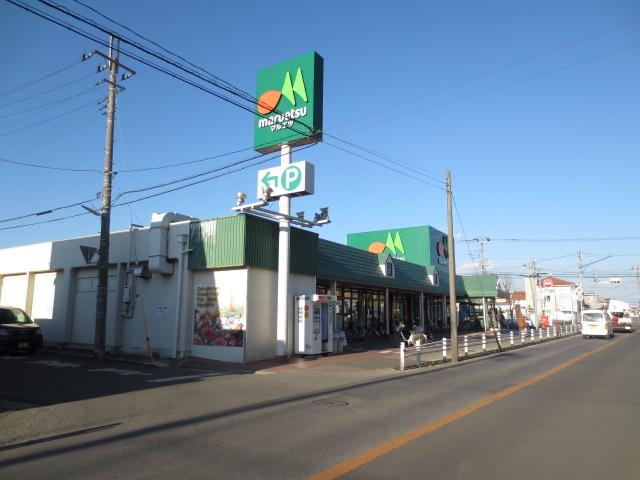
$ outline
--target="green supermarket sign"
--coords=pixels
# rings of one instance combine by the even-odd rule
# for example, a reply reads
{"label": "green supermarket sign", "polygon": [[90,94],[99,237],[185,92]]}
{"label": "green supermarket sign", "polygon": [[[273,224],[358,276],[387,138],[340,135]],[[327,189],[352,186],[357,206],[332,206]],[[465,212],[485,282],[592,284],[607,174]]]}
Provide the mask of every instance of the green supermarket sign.
{"label": "green supermarket sign", "polygon": [[323,97],[323,58],[314,51],[306,54],[258,72],[256,96],[257,100],[254,124],[254,150],[265,154],[279,150],[282,144],[297,146],[322,141]]}

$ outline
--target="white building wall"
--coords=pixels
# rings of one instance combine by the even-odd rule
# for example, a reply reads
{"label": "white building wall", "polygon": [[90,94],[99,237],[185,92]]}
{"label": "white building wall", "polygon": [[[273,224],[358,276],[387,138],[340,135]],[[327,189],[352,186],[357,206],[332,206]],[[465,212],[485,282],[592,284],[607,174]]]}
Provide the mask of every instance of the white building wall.
{"label": "white building wall", "polygon": [[0,297],[0,304],[4,305],[17,307],[26,310],[27,298],[28,274],[19,274],[17,275],[10,275],[2,277],[2,291]]}
{"label": "white building wall", "polygon": [[[245,363],[274,358],[277,353],[276,337],[277,315],[277,271],[255,268],[230,270],[210,270],[193,272],[192,289],[194,293],[191,297],[194,315],[193,322],[191,354],[198,357],[228,362]],[[291,275],[289,282],[289,311],[288,334],[289,355],[293,354],[294,324],[294,296],[315,293],[316,281],[315,276]],[[237,342],[224,342],[221,337],[231,338],[230,328],[243,328],[242,345]],[[215,298],[206,307],[203,300],[198,300],[198,291],[203,296],[207,288]],[[202,329],[215,330],[215,334],[211,333],[205,334]],[[235,310],[236,314],[224,313],[228,310]],[[230,322],[232,326],[224,326]]]}
{"label": "white building wall", "polygon": [[[188,217],[176,214],[153,214],[151,227],[112,233],[110,237],[110,258],[106,329],[106,352],[147,355],[147,330],[153,352],[165,357],[199,356],[226,361],[243,363],[274,358],[276,354],[277,294],[277,271],[253,268],[248,269],[193,271],[187,270],[189,224]],[[92,349],[95,339],[96,296],[98,280],[97,255],[91,257],[88,264],[80,247],[99,248],[99,235],[0,250],[0,302],[24,308],[42,327],[46,346]],[[194,342],[197,317],[197,288],[203,285],[219,286],[223,317],[234,333],[227,337],[229,346],[199,345]],[[294,324],[294,296],[315,294],[316,282],[315,276],[291,275],[289,282],[289,355],[293,354]],[[150,279],[133,275],[134,267],[150,267],[152,271]],[[237,331],[238,327],[244,332],[241,337]],[[241,343],[230,337],[242,338]]]}
{"label": "white building wall", "polygon": [[[181,344],[176,344],[176,333],[180,334],[177,311],[178,283],[177,266],[189,231],[189,217],[175,214],[153,216],[160,223],[156,226],[165,242],[160,253],[150,250],[149,228],[116,232],[110,234],[109,276],[106,343],[107,351],[137,353],[146,352],[146,337],[142,309],[144,305],[153,350],[162,355],[175,355],[177,351],[185,352],[186,340],[183,335]],[[91,348],[94,342],[97,277],[97,255],[92,256],[88,265],[80,247],[99,248],[99,235],[0,250],[0,303],[16,305],[28,312],[42,327],[45,344],[52,346]],[[163,272],[153,273],[150,279],[135,278],[139,286],[133,308],[126,308],[123,296],[126,286],[133,283],[133,277],[127,269],[148,264],[151,255],[156,263],[163,266]],[[186,262],[181,261],[180,266],[186,276]]]}

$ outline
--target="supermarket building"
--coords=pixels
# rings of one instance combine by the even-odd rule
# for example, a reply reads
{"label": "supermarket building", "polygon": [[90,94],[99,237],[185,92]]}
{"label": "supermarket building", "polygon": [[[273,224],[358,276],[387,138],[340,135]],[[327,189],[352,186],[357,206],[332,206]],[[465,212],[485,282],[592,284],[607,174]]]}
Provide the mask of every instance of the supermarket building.
{"label": "supermarket building", "polygon": [[[201,220],[176,213],[153,214],[150,226],[111,233],[110,244],[106,342],[106,352],[147,355],[147,333],[154,353],[165,358],[200,357],[242,364],[276,357],[278,238],[278,223],[254,215],[244,214]],[[430,226],[350,234],[346,245],[321,239],[318,234],[306,229],[291,228],[288,333],[288,354],[296,354],[297,297],[324,299],[329,311],[330,335],[349,330],[357,324],[390,328],[396,323],[425,325],[447,321],[449,285],[446,235]],[[98,235],[0,250],[0,304],[21,307],[40,324],[47,347],[93,349],[95,337],[96,297],[98,280],[97,253],[100,239]],[[497,275],[456,276],[456,297],[458,311],[474,318],[485,303],[491,305],[502,293],[497,288]]]}

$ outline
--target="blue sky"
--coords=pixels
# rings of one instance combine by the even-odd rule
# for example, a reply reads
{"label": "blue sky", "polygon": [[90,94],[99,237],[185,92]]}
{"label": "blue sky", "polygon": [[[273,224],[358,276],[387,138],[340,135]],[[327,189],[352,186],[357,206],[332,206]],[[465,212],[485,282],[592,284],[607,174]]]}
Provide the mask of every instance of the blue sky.
{"label": "blue sky", "polygon": [[[640,142],[640,3],[634,0],[500,1],[330,1],[313,4],[287,1],[84,1],[59,0],[59,4],[160,53],[163,48],[254,96],[256,71],[314,50],[325,60],[324,143],[292,154],[292,160],[315,164],[315,195],[292,200],[292,211],[315,212],[328,205],[332,223],[317,230],[321,237],[346,244],[346,233],[427,225],[447,231],[445,174],[452,172],[457,272],[478,272],[478,236],[492,239],[483,245],[490,272],[509,275],[514,289],[522,288],[522,276],[534,258],[542,272],[577,282],[579,248],[583,259],[585,291],[637,303],[640,289],[634,282],[640,259],[637,201]],[[0,248],[98,234],[99,220],[74,203],[100,209],[106,119],[99,103],[108,94],[105,84],[94,87],[107,73],[96,73],[99,56],[80,63],[82,53],[108,49],[5,1],[0,2],[0,49],[3,66],[0,91]],[[151,68],[122,53],[120,62],[138,73],[121,84],[127,89],[119,94],[114,151],[114,196],[121,205],[112,210],[111,231],[127,230],[131,223],[148,225],[153,212],[174,211],[199,218],[230,215],[237,191],[255,194],[258,170],[279,164],[278,157],[192,186],[141,201],[137,200],[172,187],[134,192],[252,157],[253,118],[247,111]],[[64,20],[104,40],[108,36],[35,0],[14,0]],[[608,284],[609,278],[621,278],[621,285]],[[57,208],[48,216],[31,214]]]}

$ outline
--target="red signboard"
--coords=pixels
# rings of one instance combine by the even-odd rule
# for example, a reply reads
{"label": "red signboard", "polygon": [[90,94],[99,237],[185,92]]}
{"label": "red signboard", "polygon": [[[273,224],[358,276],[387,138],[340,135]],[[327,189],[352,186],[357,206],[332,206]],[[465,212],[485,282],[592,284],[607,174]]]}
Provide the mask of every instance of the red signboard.
{"label": "red signboard", "polygon": [[542,286],[546,288],[553,287],[554,285],[553,280],[550,278],[546,278],[542,280]]}

